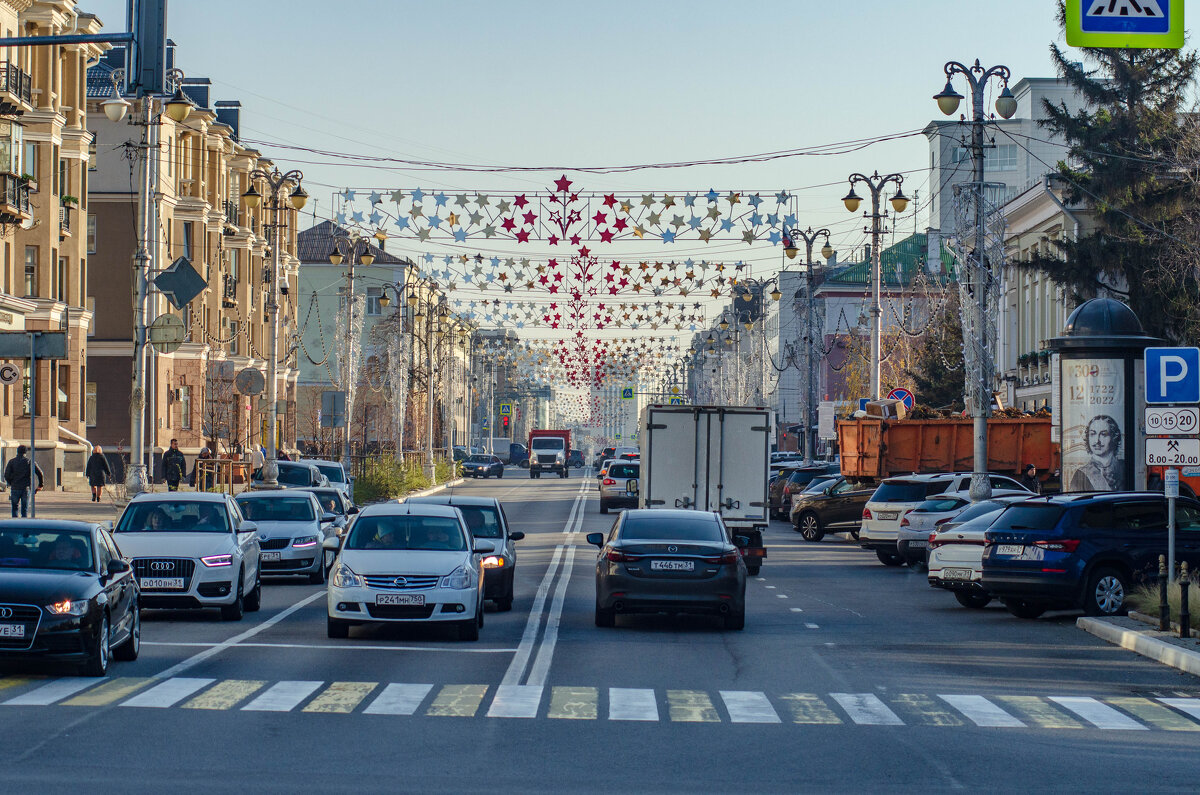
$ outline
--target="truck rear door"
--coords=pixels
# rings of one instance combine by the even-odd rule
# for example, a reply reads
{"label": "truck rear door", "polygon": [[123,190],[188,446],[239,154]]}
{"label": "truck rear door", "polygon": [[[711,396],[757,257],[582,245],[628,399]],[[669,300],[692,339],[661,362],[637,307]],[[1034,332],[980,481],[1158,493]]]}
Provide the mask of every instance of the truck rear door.
{"label": "truck rear door", "polygon": [[[703,497],[698,484],[698,477],[703,471],[701,457],[697,452],[698,441],[706,438],[700,433],[696,415],[691,411],[648,408],[642,442],[644,446],[639,507],[650,508],[702,508]],[[701,414],[700,421],[705,422],[706,418]]]}
{"label": "truck rear door", "polygon": [[705,459],[708,471],[707,510],[717,511],[730,526],[767,525],[768,502],[767,489],[770,437],[770,415],[764,412],[730,410],[714,412],[708,416],[708,451]]}

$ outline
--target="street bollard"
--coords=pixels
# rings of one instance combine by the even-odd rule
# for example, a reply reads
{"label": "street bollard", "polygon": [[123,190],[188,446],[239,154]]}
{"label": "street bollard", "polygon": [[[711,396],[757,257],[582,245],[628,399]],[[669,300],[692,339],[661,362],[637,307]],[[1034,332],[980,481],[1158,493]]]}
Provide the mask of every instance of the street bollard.
{"label": "street bollard", "polygon": [[1179,583],[1181,602],[1179,624],[1180,622],[1180,638],[1190,638],[1190,615],[1188,603],[1190,582],[1189,577],[1188,565],[1185,560],[1181,565],[1181,571]]}
{"label": "street bollard", "polygon": [[1160,555],[1159,560],[1159,589],[1160,593],[1159,618],[1159,627],[1160,631],[1166,632],[1170,631],[1170,610],[1168,600],[1168,576],[1166,559],[1166,555]]}

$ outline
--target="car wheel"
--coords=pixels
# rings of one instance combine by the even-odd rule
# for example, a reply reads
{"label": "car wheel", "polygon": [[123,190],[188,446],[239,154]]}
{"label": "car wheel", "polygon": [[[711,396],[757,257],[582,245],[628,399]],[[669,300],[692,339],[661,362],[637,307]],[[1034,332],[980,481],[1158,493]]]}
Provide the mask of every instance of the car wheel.
{"label": "car wheel", "polygon": [[1118,570],[1111,568],[1099,568],[1090,576],[1085,594],[1084,611],[1088,616],[1109,616],[1122,615],[1127,612],[1128,578]]}
{"label": "car wheel", "polygon": [[232,604],[221,607],[221,616],[223,620],[230,621],[240,621],[244,615],[244,592],[243,575],[239,574],[236,596],[235,600]]}
{"label": "car wheel", "polygon": [[349,631],[350,627],[349,623],[335,618],[329,617],[327,620],[327,637],[333,639],[345,639],[349,637]]}
{"label": "car wheel", "polygon": [[319,564],[317,570],[309,574],[309,583],[315,585],[319,585],[325,582],[326,571],[324,563],[324,552],[322,549],[322,556]]}
{"label": "car wheel", "polygon": [[860,534],[858,530],[850,530],[849,534],[854,541],[858,541]]}
{"label": "car wheel", "polygon": [[84,675],[95,677],[102,677],[107,674],[109,663],[110,624],[108,614],[102,616],[101,623],[95,638],[92,642],[89,657],[82,667]]}
{"label": "car wheel", "polygon": [[1024,619],[1035,619],[1041,616],[1045,612],[1046,607],[1040,604],[1017,599],[1003,600],[1004,606],[1013,616]]}
{"label": "car wheel", "polygon": [[608,507],[604,500],[600,500],[599,512],[602,514],[608,514]]}
{"label": "car wheel", "polygon": [[514,588],[515,572],[510,572],[504,596],[494,601],[498,611],[505,612],[512,610],[514,598]]}
{"label": "car wheel", "polygon": [[896,567],[900,566],[904,563],[904,559],[900,555],[882,550],[876,550],[877,557],[883,565],[891,567]]}
{"label": "car wheel", "polygon": [[615,626],[615,619],[616,615],[615,610],[609,609],[601,609],[598,604],[595,609],[595,625],[598,627],[610,628]]}
{"label": "car wheel", "polygon": [[805,512],[798,518],[797,527],[803,538],[807,541],[814,542],[822,541],[824,534],[820,521],[814,512]]}
{"label": "car wheel", "polygon": [[756,564],[752,565],[747,565],[747,574],[751,576],[755,576],[759,574],[761,570],[761,564]]}
{"label": "car wheel", "polygon": [[974,589],[967,591],[961,590],[953,592],[957,600],[963,607],[973,609],[981,609],[987,606],[992,601],[992,597],[987,593],[981,590]]}
{"label": "car wheel", "polygon": [[257,612],[261,606],[262,585],[261,578],[261,571],[256,576],[256,581],[254,589],[244,598],[244,608],[246,612]]}
{"label": "car wheel", "polygon": [[478,641],[480,634],[480,625],[477,617],[458,623],[458,635],[460,640],[465,641]]}
{"label": "car wheel", "polygon": [[126,641],[114,649],[112,655],[115,660],[126,661],[135,661],[140,653],[140,604],[135,602],[132,608],[130,634]]}
{"label": "car wheel", "polygon": [[497,479],[502,479],[503,477],[503,470],[500,470],[497,474]]}
{"label": "car wheel", "polygon": [[743,630],[745,625],[745,611],[743,607],[741,610],[727,614],[724,618],[724,629],[738,631]]}

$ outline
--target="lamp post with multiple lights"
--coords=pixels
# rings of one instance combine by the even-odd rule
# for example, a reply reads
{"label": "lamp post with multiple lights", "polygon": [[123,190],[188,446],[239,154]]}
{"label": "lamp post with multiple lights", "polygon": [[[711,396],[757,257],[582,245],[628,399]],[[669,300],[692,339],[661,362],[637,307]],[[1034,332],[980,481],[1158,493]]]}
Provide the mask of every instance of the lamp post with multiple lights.
{"label": "lamp post with multiple lights", "polygon": [[816,421],[816,385],[815,381],[816,347],[818,343],[819,331],[816,326],[813,248],[819,238],[824,237],[824,244],[821,250],[822,256],[826,262],[835,254],[829,240],[830,232],[824,228],[814,230],[810,227],[805,230],[794,228],[785,231],[785,254],[788,259],[795,259],[798,253],[797,242],[803,241],[806,251],[804,292],[805,298],[805,330],[803,336],[805,340],[806,385],[805,396],[806,407],[805,416],[805,461],[811,461],[816,447],[817,436]]}

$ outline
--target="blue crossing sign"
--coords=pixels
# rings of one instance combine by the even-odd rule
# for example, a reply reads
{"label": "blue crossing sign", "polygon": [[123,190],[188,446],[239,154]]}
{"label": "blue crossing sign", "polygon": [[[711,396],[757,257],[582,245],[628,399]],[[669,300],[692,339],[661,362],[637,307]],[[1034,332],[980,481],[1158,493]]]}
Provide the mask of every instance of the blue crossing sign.
{"label": "blue crossing sign", "polygon": [[1200,404],[1200,347],[1150,347],[1145,350],[1145,371],[1146,403],[1151,404]]}
{"label": "blue crossing sign", "polygon": [[1184,45],[1184,0],[1067,0],[1065,20],[1067,44],[1074,47],[1111,48],[1177,49]]}
{"label": "blue crossing sign", "polygon": [[669,400],[669,405],[684,405],[684,398],[676,396],[671,396]]}
{"label": "blue crossing sign", "polygon": [[621,399],[633,399],[635,395],[635,389],[632,387],[625,387],[621,389]]}

